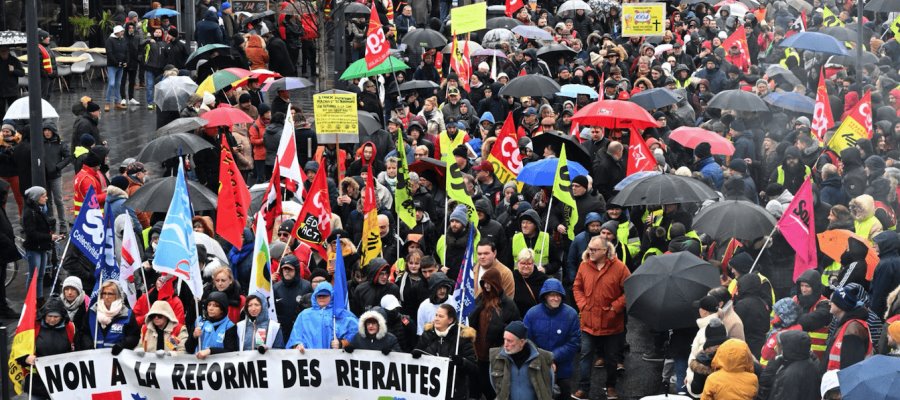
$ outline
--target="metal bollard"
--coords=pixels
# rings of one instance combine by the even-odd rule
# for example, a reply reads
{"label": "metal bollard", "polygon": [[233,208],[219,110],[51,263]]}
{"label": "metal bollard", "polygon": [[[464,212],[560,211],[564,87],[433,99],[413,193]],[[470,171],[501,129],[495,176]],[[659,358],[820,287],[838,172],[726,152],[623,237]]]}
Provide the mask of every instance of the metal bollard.
{"label": "metal bollard", "polygon": [[10,385],[8,365],[6,361],[9,357],[8,339],[7,326],[0,326],[0,375],[1,373],[0,379],[0,397],[3,400],[10,400],[9,386]]}

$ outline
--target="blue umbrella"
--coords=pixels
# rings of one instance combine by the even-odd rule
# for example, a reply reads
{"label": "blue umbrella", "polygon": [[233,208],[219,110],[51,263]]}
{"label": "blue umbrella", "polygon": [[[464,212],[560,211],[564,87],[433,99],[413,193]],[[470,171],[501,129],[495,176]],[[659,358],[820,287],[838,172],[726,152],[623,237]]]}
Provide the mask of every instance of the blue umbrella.
{"label": "blue umbrella", "polygon": [[839,371],[838,376],[842,395],[844,400],[878,400],[895,399],[900,390],[900,358],[881,355],[876,355],[859,363]]}
{"label": "blue umbrella", "polygon": [[847,54],[845,45],[833,37],[823,33],[806,31],[797,33],[782,41],[779,45],[781,47],[789,47],[797,49],[807,50],[836,55],[845,55]]}
{"label": "blue umbrella", "polygon": [[588,86],[584,85],[576,84],[567,84],[562,86],[559,92],[557,92],[557,95],[567,97],[574,98],[580,95],[588,95],[591,99],[595,99],[599,97],[598,93],[593,89]]}
{"label": "blue umbrella", "polygon": [[158,19],[162,17],[169,17],[178,16],[179,14],[177,11],[166,8],[158,8],[150,11],[144,14],[143,19]]}
{"label": "blue umbrella", "polygon": [[782,108],[791,111],[807,114],[814,114],[815,100],[799,93],[793,92],[772,92],[764,98],[764,101],[774,106]]}
{"label": "blue umbrella", "polygon": [[[550,158],[526,164],[519,173],[516,179],[517,181],[535,186],[552,186],[555,176],[559,158]],[[588,175],[588,171],[580,164],[570,159],[567,164],[569,171],[570,179],[577,176]]]}
{"label": "blue umbrella", "polygon": [[620,191],[633,182],[640,179],[661,174],[661,172],[657,171],[640,171],[626,177],[621,181],[615,185],[614,190],[616,191]]}
{"label": "blue umbrella", "polygon": [[523,37],[531,39],[540,40],[552,40],[553,38],[551,34],[544,30],[536,26],[526,25],[520,25],[511,29],[511,31]]}

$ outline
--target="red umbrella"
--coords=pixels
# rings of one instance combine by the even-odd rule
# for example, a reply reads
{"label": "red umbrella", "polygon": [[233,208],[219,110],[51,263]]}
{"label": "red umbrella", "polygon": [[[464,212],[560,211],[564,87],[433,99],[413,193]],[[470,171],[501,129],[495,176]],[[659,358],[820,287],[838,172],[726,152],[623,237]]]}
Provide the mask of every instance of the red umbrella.
{"label": "red umbrella", "polygon": [[680,127],[671,132],[669,138],[687,148],[693,149],[699,144],[705,142],[711,144],[711,153],[717,155],[724,155],[729,156],[733,154],[735,150],[734,145],[727,139],[714,132],[695,127]]}
{"label": "red umbrella", "polygon": [[238,109],[230,107],[220,107],[202,114],[202,117],[208,121],[206,127],[230,126],[238,124],[250,123],[254,122],[252,118],[244,112]]}
{"label": "red umbrella", "polygon": [[262,84],[266,82],[270,78],[278,79],[282,77],[279,73],[275,72],[265,69],[256,69],[250,71],[250,76],[256,78],[259,83]]}
{"label": "red umbrella", "polygon": [[654,128],[658,126],[657,121],[644,109],[635,103],[616,100],[601,100],[590,104],[582,108],[572,116],[572,121],[583,126],[595,126],[614,129],[627,129],[632,128],[638,130],[649,128]]}

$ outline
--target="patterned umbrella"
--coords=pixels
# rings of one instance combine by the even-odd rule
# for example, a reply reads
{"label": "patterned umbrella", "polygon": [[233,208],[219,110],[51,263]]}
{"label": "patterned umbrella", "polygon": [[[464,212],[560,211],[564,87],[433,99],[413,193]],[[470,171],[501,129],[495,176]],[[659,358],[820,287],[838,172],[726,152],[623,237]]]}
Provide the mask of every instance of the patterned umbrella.
{"label": "patterned umbrella", "polygon": [[16,31],[2,31],[0,34],[0,46],[6,46],[25,45],[27,42],[27,37],[25,33]]}
{"label": "patterned umbrella", "polygon": [[214,93],[231,86],[234,87],[238,86],[246,82],[247,78],[251,76],[251,72],[247,70],[239,68],[227,68],[216,72],[206,78],[196,89],[196,93],[201,95],[205,92]]}

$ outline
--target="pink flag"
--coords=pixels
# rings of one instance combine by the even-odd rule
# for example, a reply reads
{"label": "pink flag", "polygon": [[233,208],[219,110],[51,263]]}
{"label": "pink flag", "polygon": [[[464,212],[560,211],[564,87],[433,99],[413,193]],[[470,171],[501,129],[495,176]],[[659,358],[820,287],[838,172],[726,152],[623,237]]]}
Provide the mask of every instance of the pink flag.
{"label": "pink flag", "polygon": [[808,177],[796,194],[777,225],[785,239],[794,249],[796,253],[793,277],[794,282],[805,271],[816,268],[817,264],[816,234],[813,210],[813,198],[811,181]]}

